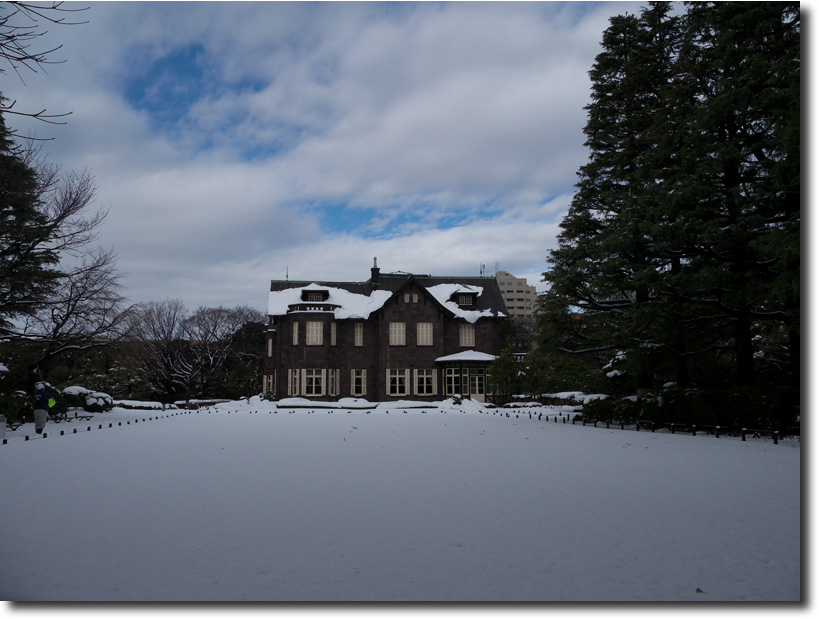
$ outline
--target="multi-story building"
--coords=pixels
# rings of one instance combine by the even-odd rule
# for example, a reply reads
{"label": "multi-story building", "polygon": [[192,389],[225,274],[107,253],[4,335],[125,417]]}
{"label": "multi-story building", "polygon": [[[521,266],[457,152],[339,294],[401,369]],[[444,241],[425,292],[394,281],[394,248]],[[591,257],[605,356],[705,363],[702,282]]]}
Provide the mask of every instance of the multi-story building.
{"label": "multi-story building", "polygon": [[511,317],[532,317],[536,308],[536,304],[537,296],[536,287],[529,285],[525,278],[518,278],[505,271],[497,271],[496,276],[500,291],[508,312]]}
{"label": "multi-story building", "polygon": [[484,402],[487,394],[487,367],[500,352],[500,323],[506,316],[506,309],[496,279],[489,277],[437,277],[404,273],[382,274],[375,265],[367,282],[303,282],[275,280],[271,282],[268,307],[269,320],[264,381],[265,394],[275,398],[300,397],[321,400],[355,397],[376,401],[407,399],[432,401],[461,394]]}

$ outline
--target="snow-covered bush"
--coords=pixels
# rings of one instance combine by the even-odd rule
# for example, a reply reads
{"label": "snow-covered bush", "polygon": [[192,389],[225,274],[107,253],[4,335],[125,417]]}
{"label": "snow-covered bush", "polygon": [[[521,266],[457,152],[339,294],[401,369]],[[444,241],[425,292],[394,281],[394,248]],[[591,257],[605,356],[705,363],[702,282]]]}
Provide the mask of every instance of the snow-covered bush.
{"label": "snow-covered bush", "polygon": [[111,410],[114,404],[111,396],[105,393],[92,391],[80,386],[71,386],[62,390],[62,394],[69,408],[81,408],[89,412],[106,412]]}
{"label": "snow-covered bush", "polygon": [[113,398],[108,394],[100,392],[94,392],[86,396],[85,409],[90,412],[105,412],[110,411],[113,407]]}

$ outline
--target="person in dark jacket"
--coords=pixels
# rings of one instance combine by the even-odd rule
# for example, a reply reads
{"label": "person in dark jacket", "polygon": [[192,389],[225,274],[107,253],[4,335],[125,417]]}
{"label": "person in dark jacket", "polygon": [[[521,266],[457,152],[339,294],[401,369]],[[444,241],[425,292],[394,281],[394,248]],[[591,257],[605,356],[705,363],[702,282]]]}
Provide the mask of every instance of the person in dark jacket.
{"label": "person in dark jacket", "polygon": [[36,386],[36,392],[34,402],[34,408],[35,430],[36,434],[42,434],[48,419],[48,411],[54,405],[53,391],[53,387],[45,383],[39,382]]}

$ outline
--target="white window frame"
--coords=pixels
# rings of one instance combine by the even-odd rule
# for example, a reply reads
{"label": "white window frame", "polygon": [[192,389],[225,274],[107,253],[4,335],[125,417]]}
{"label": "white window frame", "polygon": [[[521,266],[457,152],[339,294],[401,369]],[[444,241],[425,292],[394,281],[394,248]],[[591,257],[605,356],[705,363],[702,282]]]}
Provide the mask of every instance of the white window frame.
{"label": "white window frame", "polygon": [[[354,396],[366,396],[367,392],[367,381],[366,377],[367,371],[366,369],[357,370],[353,369],[351,372],[351,394]],[[360,379],[360,388],[356,390],[356,381]]]}
{"label": "white window frame", "polygon": [[389,346],[406,346],[406,322],[389,322]]}
{"label": "white window frame", "polygon": [[338,396],[340,388],[340,370],[336,369],[329,369],[328,372],[328,394],[331,396]]}
{"label": "white window frame", "polygon": [[469,294],[458,294],[458,306],[473,306],[473,296]]}
{"label": "white window frame", "polygon": [[305,346],[323,346],[323,322],[319,321],[307,321],[305,331]]}
{"label": "white window frame", "polygon": [[433,369],[415,369],[414,372],[413,382],[415,391],[415,395],[437,395],[437,372]]}
{"label": "white window frame", "polygon": [[446,368],[445,373],[445,387],[447,396],[463,394],[463,377],[461,373],[461,368]]}
{"label": "white window frame", "polygon": [[433,322],[419,322],[417,325],[417,346],[433,346]]}
{"label": "white window frame", "polygon": [[300,395],[301,381],[301,373],[299,369],[288,369],[288,385],[287,392],[289,396],[296,396]]}
{"label": "white window frame", "polygon": [[459,342],[461,347],[475,347],[475,325],[471,323],[463,323],[459,325]]}
{"label": "white window frame", "polygon": [[334,321],[330,323],[330,346],[337,346],[337,323]]}
{"label": "white window frame", "polygon": [[324,396],[327,383],[326,376],[327,371],[324,369],[317,369],[311,368],[302,370],[302,394],[306,396]]}
{"label": "white window frame", "polygon": [[362,347],[364,344],[364,324],[360,322],[356,322],[354,328],[354,346],[358,347]]}
{"label": "white window frame", "polygon": [[469,395],[486,395],[486,370],[483,368],[469,368]]}
{"label": "white window frame", "polygon": [[387,369],[387,393],[391,396],[406,396],[410,394],[410,373],[409,369]]}
{"label": "white window frame", "polygon": [[299,343],[299,322],[292,322],[292,344],[296,347]]}

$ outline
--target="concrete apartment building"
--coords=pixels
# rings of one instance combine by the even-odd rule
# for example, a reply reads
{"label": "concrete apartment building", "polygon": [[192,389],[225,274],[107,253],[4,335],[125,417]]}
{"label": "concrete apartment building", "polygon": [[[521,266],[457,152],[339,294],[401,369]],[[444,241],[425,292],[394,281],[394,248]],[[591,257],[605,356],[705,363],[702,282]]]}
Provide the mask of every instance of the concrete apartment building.
{"label": "concrete apartment building", "polygon": [[496,274],[496,279],[509,316],[512,317],[532,317],[536,307],[537,294],[535,286],[530,286],[525,278],[518,278],[505,271],[498,270]]}

